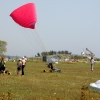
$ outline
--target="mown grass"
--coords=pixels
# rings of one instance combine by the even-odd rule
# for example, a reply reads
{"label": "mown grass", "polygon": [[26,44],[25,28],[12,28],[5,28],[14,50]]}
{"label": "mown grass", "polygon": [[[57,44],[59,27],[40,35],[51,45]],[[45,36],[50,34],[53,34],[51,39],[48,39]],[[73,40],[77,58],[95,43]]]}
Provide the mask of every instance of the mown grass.
{"label": "mown grass", "polygon": [[43,71],[44,69],[48,71],[49,70],[46,66],[46,63],[38,62],[27,62],[27,64],[25,68],[25,75],[23,76],[17,76],[16,73],[16,62],[7,62],[6,67],[11,73],[11,75],[0,75],[0,100],[100,100],[100,92],[92,91],[84,88],[86,87],[91,83],[96,82],[100,77],[100,63],[96,63],[94,68],[94,72],[91,72],[89,63],[74,63],[70,64],[64,63],[55,64],[54,66],[63,71],[60,73],[54,72],[52,73],[48,72],[44,73]]}

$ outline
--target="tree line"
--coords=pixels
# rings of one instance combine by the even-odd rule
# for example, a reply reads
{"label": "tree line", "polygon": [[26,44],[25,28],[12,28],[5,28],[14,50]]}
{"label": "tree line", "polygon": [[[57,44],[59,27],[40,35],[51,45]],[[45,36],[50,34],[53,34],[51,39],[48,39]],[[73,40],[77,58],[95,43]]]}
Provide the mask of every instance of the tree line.
{"label": "tree line", "polygon": [[[70,55],[70,58],[73,59],[86,59],[86,57],[84,57],[81,55],[74,55],[73,57],[72,52],[67,51],[69,50],[56,51],[50,50],[52,51],[43,52],[39,53],[38,51],[37,55],[34,55],[39,57],[42,56],[55,55]],[[4,55],[7,50],[6,45],[7,47],[7,42],[5,41],[0,40],[0,57],[3,56],[4,56]],[[94,58],[98,61],[100,61],[100,58]]]}
{"label": "tree line", "polygon": [[67,54],[71,55],[73,53],[66,50],[65,51],[61,50],[63,51],[54,51],[52,50],[47,52],[43,52],[39,53],[39,51],[36,56],[43,56],[52,55],[56,55],[59,54],[57,55],[62,54]]}

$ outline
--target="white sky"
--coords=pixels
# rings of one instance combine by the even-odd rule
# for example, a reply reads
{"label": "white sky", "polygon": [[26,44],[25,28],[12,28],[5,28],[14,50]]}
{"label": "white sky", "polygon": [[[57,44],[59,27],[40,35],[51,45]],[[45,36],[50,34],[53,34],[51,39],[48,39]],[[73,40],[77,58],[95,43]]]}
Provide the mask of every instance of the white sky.
{"label": "white sky", "polygon": [[[32,1],[26,0],[1,0],[0,7],[0,40],[4,40],[8,43],[7,47],[7,51],[6,54],[8,55],[19,56],[23,56],[25,55],[31,57],[29,56],[34,56],[38,53],[36,52],[41,52],[45,50],[48,51],[52,50],[57,51],[68,50],[68,51],[73,53],[74,54],[81,54],[82,51],[86,51],[85,49],[87,48],[91,50],[96,56],[96,57],[100,57],[100,46],[99,48],[100,38],[100,0],[30,0]],[[36,5],[37,15],[38,22],[37,20],[36,28],[35,30],[24,28],[15,23],[10,16],[9,16],[12,11],[24,4],[28,3],[33,1]]]}

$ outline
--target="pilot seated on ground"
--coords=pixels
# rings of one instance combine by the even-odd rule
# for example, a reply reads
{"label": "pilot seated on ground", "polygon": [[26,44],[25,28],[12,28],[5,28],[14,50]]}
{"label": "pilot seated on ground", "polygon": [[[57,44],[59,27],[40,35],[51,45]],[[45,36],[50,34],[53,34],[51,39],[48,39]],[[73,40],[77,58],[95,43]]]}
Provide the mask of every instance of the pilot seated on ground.
{"label": "pilot seated on ground", "polygon": [[46,66],[49,68],[51,68],[51,73],[53,71],[57,72],[61,72],[62,71],[57,68],[54,68],[53,64],[51,63],[50,63]]}

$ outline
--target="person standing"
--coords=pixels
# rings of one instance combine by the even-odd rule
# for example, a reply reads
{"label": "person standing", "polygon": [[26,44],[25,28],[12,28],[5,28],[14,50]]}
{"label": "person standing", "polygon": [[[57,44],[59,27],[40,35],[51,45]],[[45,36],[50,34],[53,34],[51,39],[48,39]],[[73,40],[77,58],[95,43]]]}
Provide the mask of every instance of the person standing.
{"label": "person standing", "polygon": [[23,56],[22,61],[22,77],[24,74],[24,68],[26,64],[26,61]]}
{"label": "person standing", "polygon": [[5,68],[6,60],[5,62],[4,57],[2,57],[0,63],[0,71],[3,71],[3,74],[5,74],[5,70],[6,66]]}
{"label": "person standing", "polygon": [[25,55],[24,57],[25,61],[27,61],[27,57]]}
{"label": "person standing", "polygon": [[90,60],[91,67],[91,71],[95,70],[94,69],[94,60],[92,56]]}
{"label": "person standing", "polygon": [[17,75],[19,75],[22,68],[22,61],[21,60],[23,59],[19,59],[17,63]]}

